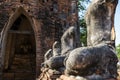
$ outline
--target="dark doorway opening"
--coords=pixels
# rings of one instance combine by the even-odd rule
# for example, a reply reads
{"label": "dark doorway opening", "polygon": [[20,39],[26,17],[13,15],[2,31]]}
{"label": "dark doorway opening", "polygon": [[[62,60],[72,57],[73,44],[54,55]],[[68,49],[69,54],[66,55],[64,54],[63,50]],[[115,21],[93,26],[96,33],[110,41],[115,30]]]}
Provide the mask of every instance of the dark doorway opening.
{"label": "dark doorway opening", "polygon": [[27,18],[26,16],[22,15],[20,15],[9,30],[8,29],[7,37],[7,41],[5,47],[5,52],[4,71],[3,76],[4,78],[2,79],[7,80],[35,80],[36,78],[36,73],[35,75],[36,71],[36,45],[34,32],[32,26],[30,22]]}

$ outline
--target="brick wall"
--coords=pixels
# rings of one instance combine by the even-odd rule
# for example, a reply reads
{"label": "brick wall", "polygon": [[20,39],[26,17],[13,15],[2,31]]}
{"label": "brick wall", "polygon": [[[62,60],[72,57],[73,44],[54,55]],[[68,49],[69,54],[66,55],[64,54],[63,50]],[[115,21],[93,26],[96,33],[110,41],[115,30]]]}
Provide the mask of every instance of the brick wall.
{"label": "brick wall", "polygon": [[[39,75],[40,65],[43,61],[43,58],[45,51],[53,47],[52,46],[53,42],[56,40],[60,41],[60,39],[63,33],[68,27],[73,25],[74,26],[78,28],[77,23],[78,16],[77,13],[77,5],[75,8],[76,2],[78,0],[2,0],[4,1],[0,1],[0,27],[1,31],[3,29],[5,25],[7,25],[9,19],[12,14],[14,14],[14,13],[19,6],[22,6],[25,10],[26,12],[33,21],[34,28],[36,41],[36,67],[38,75]],[[74,5],[75,9],[74,11],[73,7]],[[79,44],[79,39],[78,42]],[[1,58],[0,60],[2,61]],[[3,42],[2,44],[4,44]],[[78,32],[79,34],[79,31]]]}

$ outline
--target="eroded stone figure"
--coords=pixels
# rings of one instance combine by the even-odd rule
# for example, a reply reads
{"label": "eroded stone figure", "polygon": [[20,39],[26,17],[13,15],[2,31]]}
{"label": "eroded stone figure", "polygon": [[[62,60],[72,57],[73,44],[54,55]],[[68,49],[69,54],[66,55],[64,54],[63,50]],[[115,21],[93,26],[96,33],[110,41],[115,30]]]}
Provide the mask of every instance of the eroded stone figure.
{"label": "eroded stone figure", "polygon": [[71,26],[71,27],[67,29],[61,38],[61,53],[62,55],[66,55],[69,51],[73,50],[76,46],[75,43],[76,45],[75,36],[76,32],[76,28],[73,26]]}
{"label": "eroded stone figure", "polygon": [[55,56],[59,56],[61,52],[61,47],[59,42],[57,41],[56,40],[53,44],[52,49],[50,49],[45,53],[44,57],[44,61],[46,61],[50,59],[51,57]]}
{"label": "eroded stone figure", "polygon": [[66,56],[54,56],[52,57],[48,60],[43,63],[43,66],[47,68],[59,70],[58,69],[65,66],[64,65],[63,63]]}
{"label": "eroded stone figure", "polygon": [[[47,68],[54,69],[58,69],[65,66],[63,64],[65,57],[66,56],[62,56],[61,53],[61,47],[59,42],[57,41],[56,40],[53,44],[52,49],[48,50],[48,51],[45,55],[49,53],[52,54],[52,56],[43,63],[42,66]],[[51,52],[52,52],[53,53],[51,53]]]}
{"label": "eroded stone figure", "polygon": [[92,0],[92,2],[88,8],[86,14],[85,18],[87,26],[87,44],[90,45],[95,45],[101,43],[103,41],[108,41],[113,40],[113,41],[115,40],[115,36],[114,23],[114,17],[116,8],[118,1],[119,0]]}
{"label": "eroded stone figure", "polygon": [[53,56],[48,59],[50,53],[51,55],[51,50],[47,50],[49,51],[44,55],[47,56],[48,56],[48,57],[45,58],[47,58],[47,60],[45,60],[45,61],[42,65],[42,66],[53,69],[57,69],[63,67],[64,67],[64,60],[66,56],[67,52],[68,53],[75,48],[75,43],[74,45],[75,41],[75,30],[76,30],[74,26],[72,26],[66,30],[61,39],[61,46],[60,43],[57,41],[55,41],[52,47],[52,54]]}
{"label": "eroded stone figure", "polygon": [[55,41],[53,45],[53,56],[57,56],[61,55],[61,46],[59,42],[57,41]]}
{"label": "eroded stone figure", "polygon": [[52,49],[49,49],[45,54],[45,61],[40,65],[43,67],[53,69],[58,69],[65,66],[63,64],[65,56],[61,56],[61,47],[59,42],[57,41],[56,40],[53,44]]}
{"label": "eroded stone figure", "polygon": [[99,74],[100,75],[104,78],[106,79],[107,78],[116,78],[117,76],[117,64],[118,60],[114,50],[113,48],[115,48],[110,46],[110,45],[105,44],[101,43],[103,44],[99,44],[95,46],[83,47],[74,49],[67,58],[65,64],[66,69],[65,73],[68,75],[74,75],[87,76],[95,74]]}
{"label": "eroded stone figure", "polygon": [[[117,64],[118,60],[114,47],[115,34],[114,27],[114,17],[116,6],[118,2],[118,0],[92,0],[92,2],[89,7],[87,11],[85,19],[86,19],[87,29],[87,42],[88,46],[86,47],[82,47],[76,48],[76,28],[73,26],[70,27],[66,30],[61,38],[61,45],[56,41],[53,45],[52,52],[53,56],[48,59],[44,62],[44,67],[50,68],[51,69],[55,69],[57,70],[62,67],[65,67],[65,74],[68,75],[78,75],[86,78],[89,80],[106,80],[110,78],[112,78],[116,79],[118,75],[117,72]],[[49,50],[48,52],[50,52]]]}
{"label": "eroded stone figure", "polygon": [[44,57],[44,61],[50,60],[48,59],[51,58],[53,56],[52,49],[50,49],[45,53]]}

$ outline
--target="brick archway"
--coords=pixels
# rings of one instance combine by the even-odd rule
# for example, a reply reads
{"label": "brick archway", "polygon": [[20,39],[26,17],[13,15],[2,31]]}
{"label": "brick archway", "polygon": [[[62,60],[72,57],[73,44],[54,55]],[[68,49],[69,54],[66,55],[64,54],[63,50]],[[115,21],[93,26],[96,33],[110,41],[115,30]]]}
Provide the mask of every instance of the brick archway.
{"label": "brick archway", "polygon": [[[18,78],[23,77],[24,79],[28,79],[25,77],[29,76],[28,77],[34,76],[32,78],[32,80],[33,80],[34,77],[35,80],[36,70],[36,51],[37,53],[36,48],[36,36],[34,24],[32,20],[32,19],[22,7],[19,7],[15,12],[9,19],[9,20],[5,26],[4,27],[1,33],[2,37],[1,35],[1,62],[2,60],[1,64],[2,68],[3,76],[6,80],[8,77],[8,79],[12,78],[10,79],[16,80]],[[27,63],[23,62],[22,65],[30,63],[29,64],[29,66],[31,65],[32,67],[28,67],[29,68],[31,68],[28,71],[31,70],[32,72],[28,73],[28,74],[26,73],[27,71],[24,71],[22,72],[23,69],[19,70],[20,71],[23,73],[15,73],[17,72],[14,72],[18,70],[14,70],[12,69],[11,71],[11,66],[14,67],[16,66],[13,65],[16,59],[15,60],[16,56],[15,54],[17,53],[17,57],[18,55],[21,56],[19,55],[23,56],[18,58],[21,59],[21,63],[22,61],[21,57],[22,58],[26,56],[25,55],[28,57],[24,59],[22,59],[27,61],[25,62]],[[13,75],[9,77],[5,75]],[[33,57],[34,55],[34,60],[30,60],[33,58]],[[18,75],[23,75],[19,77]],[[31,61],[34,61],[32,64]],[[16,67],[20,67],[20,65],[18,64],[19,66]],[[33,69],[33,68],[34,66],[34,70],[34,72]],[[32,58],[28,58],[31,57],[32,57]],[[3,72],[4,71],[5,69],[5,72]],[[31,54],[32,56],[30,56]],[[18,61],[20,61],[19,59]],[[23,67],[25,68],[25,66]],[[34,74],[32,75],[32,73]],[[27,69],[27,66],[26,68]],[[13,73],[10,73],[11,72]]]}

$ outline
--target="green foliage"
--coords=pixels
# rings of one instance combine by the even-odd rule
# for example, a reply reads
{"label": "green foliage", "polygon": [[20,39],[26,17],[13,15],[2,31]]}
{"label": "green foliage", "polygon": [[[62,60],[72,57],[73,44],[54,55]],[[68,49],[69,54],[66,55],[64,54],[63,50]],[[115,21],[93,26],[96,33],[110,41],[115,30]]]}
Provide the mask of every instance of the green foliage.
{"label": "green foliage", "polygon": [[87,30],[84,18],[85,13],[86,9],[86,5],[91,1],[89,0],[78,0],[78,5],[79,15],[79,19],[80,33],[80,39],[82,46],[86,46],[87,44]]}
{"label": "green foliage", "polygon": [[86,46],[87,44],[87,30],[86,26],[85,21],[84,19],[80,19],[79,21],[80,25],[80,39],[82,46]]}
{"label": "green foliage", "polygon": [[116,48],[118,58],[120,59],[120,43]]}
{"label": "green foliage", "polygon": [[89,0],[78,0],[78,9],[79,11],[83,11],[86,10],[86,5],[84,4],[87,4],[91,1]]}

